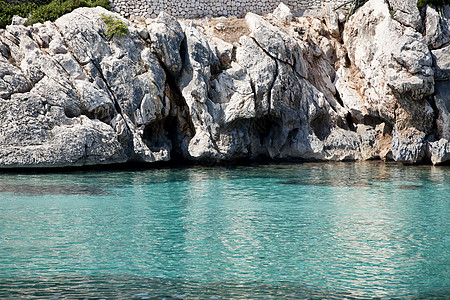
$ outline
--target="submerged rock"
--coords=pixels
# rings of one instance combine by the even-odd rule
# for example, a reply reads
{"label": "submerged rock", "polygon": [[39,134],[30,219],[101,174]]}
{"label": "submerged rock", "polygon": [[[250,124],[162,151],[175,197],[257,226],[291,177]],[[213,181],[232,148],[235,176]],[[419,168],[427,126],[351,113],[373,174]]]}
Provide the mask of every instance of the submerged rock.
{"label": "submerged rock", "polygon": [[[246,28],[241,32],[230,32],[230,24],[220,31],[216,23],[181,21],[162,12],[155,20],[146,19],[146,24],[133,24],[123,19],[129,30],[126,35],[109,38],[105,35],[106,26],[101,19],[102,14],[113,14],[101,8],[80,8],[52,23],[36,24],[31,27],[11,24],[0,36],[0,167],[58,167],[70,165],[89,165],[141,161],[191,160],[213,162],[252,159],[354,160],[379,158],[414,163],[424,160],[441,163],[449,160],[449,129],[447,45],[431,31],[426,30],[425,39],[419,31],[422,23],[416,8],[409,2],[370,0],[349,19],[341,36],[341,25],[337,14],[328,7],[324,13],[324,20],[313,18],[296,18],[281,4],[272,15],[264,17],[249,13],[239,28]],[[435,31],[448,31],[445,12]],[[433,26],[433,11],[427,9],[426,27]]]}

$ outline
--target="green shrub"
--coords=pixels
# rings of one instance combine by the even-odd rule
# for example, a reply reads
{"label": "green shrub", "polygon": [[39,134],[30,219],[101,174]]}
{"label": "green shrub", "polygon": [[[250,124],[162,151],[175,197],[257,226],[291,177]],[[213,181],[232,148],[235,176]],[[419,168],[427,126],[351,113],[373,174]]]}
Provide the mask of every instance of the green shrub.
{"label": "green shrub", "polygon": [[429,4],[429,5],[442,6],[446,5],[450,5],[450,0],[419,0],[417,4],[418,7],[421,8],[422,8]]}
{"label": "green shrub", "polygon": [[110,10],[110,1],[108,0],[91,0],[93,1],[88,1],[90,4],[91,2],[90,7],[93,7],[100,6],[108,10]]}
{"label": "green shrub", "polygon": [[64,1],[58,0],[54,0],[46,5],[39,6],[31,15],[29,22],[31,24],[40,22],[42,23],[48,20],[53,21],[65,14],[70,12],[77,8],[82,7],[92,7],[101,6],[109,10],[109,0],[68,0]]}
{"label": "green shrub", "polygon": [[119,36],[124,35],[129,32],[128,31],[127,25],[120,19],[117,17],[112,15],[108,15],[102,14],[101,16],[101,20],[106,23],[106,28],[105,32],[106,36],[110,39],[114,37],[115,36]]}
{"label": "green shrub", "polygon": [[22,17],[29,17],[29,24],[33,24],[38,22],[53,21],[65,14],[66,14],[79,7],[93,7],[100,6],[110,10],[109,0],[65,0],[67,1],[59,0],[40,0],[26,1],[26,3],[18,4],[9,4],[2,0],[0,0],[0,28],[3,28],[11,23],[13,15],[18,15]]}
{"label": "green shrub", "polygon": [[4,2],[6,2],[8,4],[14,5],[28,3],[33,3],[37,5],[42,5],[47,4],[52,1],[50,0],[4,0]]}
{"label": "green shrub", "polygon": [[39,6],[36,4],[32,2],[34,1],[30,1],[26,3],[13,5],[5,3],[4,1],[0,0],[0,28],[5,28],[6,26],[11,24],[12,18],[14,15],[18,15],[22,17],[28,17],[32,11],[33,11]]}
{"label": "green shrub", "polygon": [[75,8],[72,6],[73,2],[71,1],[63,1],[65,2],[57,1],[53,1],[48,4],[38,7],[32,14],[29,19],[30,24],[41,22],[42,23],[48,20],[54,21],[61,16],[73,10]]}

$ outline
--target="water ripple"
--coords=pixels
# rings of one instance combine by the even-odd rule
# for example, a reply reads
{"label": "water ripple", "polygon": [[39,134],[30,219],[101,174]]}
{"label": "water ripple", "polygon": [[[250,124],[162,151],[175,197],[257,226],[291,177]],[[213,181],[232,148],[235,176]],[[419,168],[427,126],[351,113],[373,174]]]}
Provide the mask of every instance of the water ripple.
{"label": "water ripple", "polygon": [[223,168],[158,169],[135,172],[78,172],[67,174],[0,174],[0,298],[63,298],[207,299],[366,298],[444,298],[449,294],[450,278],[450,221],[450,168],[408,167],[391,164],[360,163],[354,164],[339,163]]}

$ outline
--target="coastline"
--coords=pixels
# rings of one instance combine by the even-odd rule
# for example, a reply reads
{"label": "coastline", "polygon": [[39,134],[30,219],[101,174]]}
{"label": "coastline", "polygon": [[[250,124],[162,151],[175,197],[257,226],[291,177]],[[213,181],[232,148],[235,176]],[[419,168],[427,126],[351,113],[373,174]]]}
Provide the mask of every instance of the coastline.
{"label": "coastline", "polygon": [[134,162],[119,163],[121,164],[89,165],[75,166],[71,165],[59,167],[50,166],[46,167],[22,167],[0,168],[0,174],[69,174],[97,172],[103,173],[114,172],[141,172],[163,170],[165,169],[170,170],[202,169],[227,169],[232,170],[238,168],[255,168],[301,166],[307,167],[309,166],[313,168],[317,166],[336,165],[358,165],[395,167],[415,168],[419,169],[428,168],[448,169],[450,165],[447,163],[436,165],[430,163],[410,164],[405,164],[400,162],[376,160],[356,161],[307,161],[298,159],[296,160],[275,160],[271,161],[263,160],[244,161],[234,162],[226,162],[210,163],[190,161],[180,162],[172,162],[174,161],[151,163]]}
{"label": "coastline", "polygon": [[[156,19],[126,20],[101,8],[78,9],[52,23],[38,24],[32,26],[10,25],[0,36],[2,44],[0,83],[4,86],[0,94],[0,127],[2,131],[0,142],[0,168],[53,167],[111,165],[133,162],[165,164],[164,162],[215,165],[260,161],[359,161],[379,159],[415,165],[423,163],[446,164],[450,161],[449,72],[447,59],[449,32],[443,25],[450,16],[450,6],[446,6],[440,16],[430,5],[421,14],[413,2],[408,3],[411,14],[408,18],[382,1],[371,0],[347,20],[328,7],[321,18],[295,17],[286,6],[280,5],[272,14],[261,16],[250,13],[243,19],[216,19],[178,20],[162,12]],[[127,26],[126,34],[108,37],[105,33],[108,26],[101,17],[106,14]],[[377,21],[363,23],[367,16]]]}

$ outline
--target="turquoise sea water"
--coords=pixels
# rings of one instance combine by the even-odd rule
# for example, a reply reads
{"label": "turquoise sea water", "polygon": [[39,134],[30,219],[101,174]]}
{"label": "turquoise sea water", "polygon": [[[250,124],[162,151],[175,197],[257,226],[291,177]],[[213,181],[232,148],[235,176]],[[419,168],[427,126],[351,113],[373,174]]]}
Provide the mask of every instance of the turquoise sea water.
{"label": "turquoise sea water", "polygon": [[421,298],[450,299],[450,167],[410,167],[376,162],[364,163],[311,164],[223,168],[173,168],[131,171],[78,172],[59,174],[0,174],[0,298],[79,299],[123,298],[128,299],[239,299],[356,298]]}

